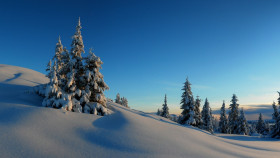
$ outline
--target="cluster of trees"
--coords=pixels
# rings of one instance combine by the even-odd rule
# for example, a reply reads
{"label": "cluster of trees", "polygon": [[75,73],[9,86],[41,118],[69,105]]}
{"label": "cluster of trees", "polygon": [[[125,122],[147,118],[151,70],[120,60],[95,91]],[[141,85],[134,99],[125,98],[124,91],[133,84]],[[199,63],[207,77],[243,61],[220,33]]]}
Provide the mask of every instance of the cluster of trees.
{"label": "cluster of trees", "polygon": [[[277,107],[275,102],[273,102],[272,106],[274,111],[272,115],[272,119],[273,119],[275,123],[274,124],[270,126],[269,123],[264,121],[261,113],[260,112],[258,120],[256,123],[252,123],[251,126],[249,126],[244,115],[244,113],[242,109],[240,110],[240,114],[236,113],[238,112],[238,104],[236,104],[237,100],[237,96],[233,96],[232,100],[232,104],[230,106],[230,110],[228,118],[226,116],[225,107],[224,103],[221,108],[221,112],[220,119],[219,129],[221,133],[245,134],[249,134],[258,133],[262,135],[268,135],[272,137],[273,138],[280,138],[280,122],[279,107]],[[278,105],[280,105],[280,96],[278,99]]]}
{"label": "cluster of trees", "polygon": [[220,112],[219,131],[222,133],[234,134],[238,134],[249,135],[250,133],[250,128],[245,116],[243,109],[242,107],[239,111],[239,104],[237,104],[237,102],[238,100],[236,95],[234,93],[233,95],[229,109],[229,113],[227,118],[225,106],[225,102],[223,102]]}
{"label": "cluster of trees", "polygon": [[194,101],[194,98],[191,89],[191,84],[188,80],[188,78],[187,78],[182,89],[183,90],[181,102],[181,108],[182,110],[181,114],[178,119],[178,123],[182,124],[186,124],[201,128],[206,130],[212,133],[214,132],[215,120],[212,114],[212,111],[209,103],[207,97],[203,106],[202,111],[200,111],[201,100],[198,96]]}
{"label": "cluster of trees", "polygon": [[128,102],[126,98],[124,97],[120,97],[120,96],[119,92],[116,96],[115,103],[117,103],[126,107],[128,107]]}
{"label": "cluster of trees", "polygon": [[[176,119],[172,118],[169,114],[169,109],[167,105],[167,98],[165,94],[164,104],[162,105],[162,109],[158,109],[157,115],[168,118],[181,124],[186,124],[200,128],[208,131],[212,133],[215,131],[228,134],[236,134],[249,135],[255,132],[264,135],[269,135],[274,138],[280,138],[280,115],[279,108],[274,101],[272,105],[274,112],[272,115],[275,124],[271,126],[263,120],[261,112],[257,123],[250,126],[245,116],[243,108],[239,109],[238,98],[234,93],[229,106],[228,112],[228,116],[227,114],[224,100],[222,106],[220,109],[220,116],[219,120],[213,117],[211,108],[207,97],[201,111],[200,110],[201,100],[198,95],[196,99],[194,99],[191,89],[191,84],[187,78],[182,89],[183,90],[181,102],[181,107],[182,111],[180,116]],[[280,105],[280,92],[279,92],[278,105]]]}
{"label": "cluster of trees", "polygon": [[187,78],[182,89],[183,90],[181,102],[181,107],[182,111],[180,116],[176,119],[170,117],[169,113],[169,109],[167,105],[167,98],[165,94],[164,104],[162,105],[162,109],[157,111],[157,115],[174,120],[181,124],[186,124],[206,130],[212,133],[217,129],[223,133],[242,134],[246,134],[245,135],[249,134],[249,127],[243,111],[243,109],[239,110],[238,109],[239,104],[237,104],[237,98],[235,94],[233,96],[231,102],[230,108],[229,117],[227,118],[225,106],[225,102],[223,102],[220,119],[219,121],[212,115],[212,111],[208,99],[206,98],[203,106],[201,111],[200,108],[201,104],[201,100],[198,95],[195,100],[191,90],[191,84]]}
{"label": "cluster of trees", "polygon": [[85,53],[83,41],[81,33],[81,24],[79,19],[75,34],[74,34],[71,46],[70,52],[63,46],[59,37],[58,41],[56,45],[55,54],[48,64],[46,71],[48,72],[47,76],[51,81],[44,87],[44,91],[40,90],[36,91],[44,97],[42,105],[48,107],[58,108],[62,108],[68,111],[88,113],[100,115],[106,115],[108,111],[106,105],[106,98],[103,92],[109,88],[103,79],[103,75],[99,71],[103,62],[90,50],[87,56],[83,58],[82,53]]}

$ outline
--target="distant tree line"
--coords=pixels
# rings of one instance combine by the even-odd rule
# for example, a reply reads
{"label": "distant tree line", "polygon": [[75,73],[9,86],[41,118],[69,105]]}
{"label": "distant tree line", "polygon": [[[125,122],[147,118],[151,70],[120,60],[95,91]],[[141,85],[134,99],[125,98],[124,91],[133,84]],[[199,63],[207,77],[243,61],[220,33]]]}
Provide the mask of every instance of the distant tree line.
{"label": "distant tree line", "polygon": [[[178,118],[174,118],[170,117],[169,113],[169,109],[167,105],[167,98],[165,94],[164,104],[162,105],[162,109],[158,109],[157,115],[170,119],[184,125],[189,125],[203,129],[209,131],[210,133],[214,133],[214,131],[227,134],[235,134],[250,135],[254,133],[258,133],[262,135],[268,135],[274,138],[280,138],[280,119],[279,108],[274,101],[272,105],[274,112],[272,116],[275,123],[271,126],[263,120],[263,116],[260,112],[258,122],[253,124],[249,125],[245,116],[243,108],[239,109],[238,98],[234,93],[229,106],[229,111],[227,116],[225,102],[224,100],[220,109],[220,117],[218,121],[215,117],[213,117],[211,108],[207,97],[201,111],[200,110],[201,100],[198,95],[194,101],[194,98],[191,89],[191,84],[187,78],[182,89],[183,91],[181,98],[181,107],[182,111],[180,116]],[[280,105],[280,93],[279,92],[278,105]]]}

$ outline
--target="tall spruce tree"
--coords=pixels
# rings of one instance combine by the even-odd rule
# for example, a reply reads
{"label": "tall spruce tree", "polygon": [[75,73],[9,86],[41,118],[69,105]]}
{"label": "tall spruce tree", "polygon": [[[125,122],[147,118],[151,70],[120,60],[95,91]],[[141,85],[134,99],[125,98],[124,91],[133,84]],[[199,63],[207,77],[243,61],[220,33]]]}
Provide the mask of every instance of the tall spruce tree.
{"label": "tall spruce tree", "polygon": [[213,132],[214,131],[218,129],[217,121],[212,114],[212,110],[210,106],[209,105],[210,115],[211,119],[213,128]]}
{"label": "tall spruce tree", "polygon": [[[82,38],[81,33],[81,26],[80,19],[79,17],[77,28],[76,26],[76,31],[72,39],[70,58],[70,60],[67,64],[64,71],[65,75],[65,83],[66,83],[63,89],[66,93],[63,96],[66,101],[66,103],[63,107],[65,110],[77,112],[84,112],[83,107],[85,102],[85,98],[82,92],[85,90],[86,84],[85,79],[84,68],[81,54],[84,53],[84,47]],[[81,100],[82,96],[84,98]]]}
{"label": "tall spruce tree", "polygon": [[265,123],[263,119],[261,112],[259,115],[258,123],[257,121],[256,129],[257,133],[262,134],[266,133],[265,132]]}
{"label": "tall spruce tree", "polygon": [[[275,123],[272,127],[270,134],[272,138],[280,138],[280,118],[278,105],[277,107],[274,101],[272,105],[274,111],[272,115],[272,119],[273,119]],[[280,96],[278,99],[278,101],[280,100]],[[279,95],[280,95],[280,94],[278,91]],[[278,102],[279,105],[280,102]]]}
{"label": "tall spruce tree", "polygon": [[201,112],[200,112],[201,98],[200,100],[198,95],[197,98],[196,97],[194,108],[195,116],[194,116],[196,124],[195,125],[196,127],[200,127],[202,125]]}
{"label": "tall spruce tree", "polygon": [[241,108],[240,113],[238,129],[238,134],[247,135],[248,135],[250,131],[249,130],[248,122],[247,121],[244,113],[243,108]]}
{"label": "tall spruce tree", "polygon": [[183,109],[183,110],[180,117],[179,122],[179,123],[183,124],[196,125],[196,122],[194,116],[195,116],[194,107],[194,100],[191,89],[191,84],[188,80],[188,78],[187,78],[182,89],[183,90],[181,102],[181,109]]}
{"label": "tall spruce tree", "polygon": [[212,133],[213,133],[213,117],[211,116],[211,112],[209,111],[211,111],[209,103],[207,98],[205,99],[205,103],[204,105],[201,113],[202,117],[202,122],[203,124],[202,129],[204,129]]}
{"label": "tall spruce tree", "polygon": [[71,59],[72,67],[74,74],[74,79],[76,86],[75,97],[79,102],[81,95],[81,90],[84,90],[85,88],[86,82],[85,84],[85,79],[84,74],[85,76],[85,70],[84,70],[82,54],[82,53],[86,52],[84,50],[84,46],[82,37],[81,32],[81,24],[80,19],[79,17],[78,24],[76,27],[76,31],[73,37],[72,36],[71,52]]}
{"label": "tall spruce tree", "polygon": [[167,105],[167,97],[165,94],[164,104],[162,106],[162,111],[161,116],[167,118],[171,117],[169,115],[169,109]]}
{"label": "tall spruce tree", "polygon": [[222,133],[228,133],[228,120],[226,115],[225,102],[224,100],[221,108],[220,111],[219,129],[219,131]]}
{"label": "tall spruce tree", "polygon": [[230,109],[228,118],[229,124],[229,132],[232,134],[239,134],[239,109],[238,111],[239,104],[237,104],[237,102],[238,100],[236,95],[234,93],[231,101],[232,103],[231,105],[230,103],[229,111]]}

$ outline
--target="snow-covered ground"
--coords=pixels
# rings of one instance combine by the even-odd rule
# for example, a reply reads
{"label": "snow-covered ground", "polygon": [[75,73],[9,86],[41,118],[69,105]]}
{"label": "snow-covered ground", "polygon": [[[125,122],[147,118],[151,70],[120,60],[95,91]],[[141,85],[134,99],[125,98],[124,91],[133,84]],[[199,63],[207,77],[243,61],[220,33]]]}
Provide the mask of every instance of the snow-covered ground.
{"label": "snow-covered ground", "polygon": [[115,112],[111,115],[104,117],[86,114],[69,112],[48,108],[41,107],[42,98],[39,97],[29,92],[33,86],[49,81],[43,74],[28,69],[12,66],[4,65],[0,65],[0,157],[74,157],[162,157],[189,157],[193,158],[212,157],[279,157],[280,153],[280,144],[279,140],[235,135],[218,135],[214,136],[204,131],[191,127],[185,127],[156,115],[126,108],[117,104],[109,102],[108,106]]}

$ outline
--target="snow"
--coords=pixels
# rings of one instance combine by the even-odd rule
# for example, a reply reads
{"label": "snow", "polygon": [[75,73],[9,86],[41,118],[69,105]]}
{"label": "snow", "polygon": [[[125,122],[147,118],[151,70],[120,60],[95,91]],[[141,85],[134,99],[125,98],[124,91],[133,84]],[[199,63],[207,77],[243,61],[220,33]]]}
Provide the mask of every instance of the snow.
{"label": "snow", "polygon": [[279,140],[268,138],[264,138],[235,135],[228,135],[222,134],[212,135],[208,132],[189,126],[183,126],[162,117],[152,114],[130,109],[112,102],[108,102],[107,106],[114,112],[110,115],[102,117],[101,116],[70,112],[60,109],[41,107],[42,99],[36,95],[31,93],[32,86],[48,82],[48,79],[42,74],[28,69],[6,65],[0,65],[0,149],[1,157],[27,157],[31,158],[36,157],[123,157],[159,157],[163,158],[178,157],[184,157],[201,158],[206,157],[210,158],[223,157],[278,157],[280,153],[280,147]]}

